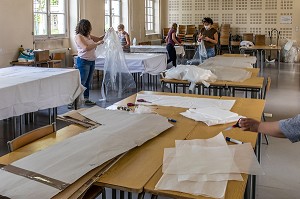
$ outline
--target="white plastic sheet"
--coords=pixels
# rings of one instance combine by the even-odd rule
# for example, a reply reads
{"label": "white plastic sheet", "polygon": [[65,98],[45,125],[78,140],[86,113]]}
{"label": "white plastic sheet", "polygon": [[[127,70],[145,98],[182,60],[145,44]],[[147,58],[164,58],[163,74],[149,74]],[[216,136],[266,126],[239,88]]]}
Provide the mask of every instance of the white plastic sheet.
{"label": "white plastic sheet", "polygon": [[210,85],[206,82],[212,82],[216,81],[217,77],[209,70],[204,69],[193,65],[179,65],[176,67],[174,67],[166,71],[165,76],[166,79],[171,79],[186,80],[192,83],[189,89],[192,90],[195,88],[195,84],[201,82],[205,84],[206,86],[207,84]]}
{"label": "white plastic sheet", "polygon": [[232,112],[228,110],[224,110],[217,107],[208,107],[206,108],[190,109],[180,114],[186,117],[194,120],[203,122],[209,126],[234,122],[239,120],[239,119],[244,116],[241,116],[236,113]]}
{"label": "white plastic sheet", "polygon": [[136,99],[139,100],[137,99],[142,99],[146,101],[147,102],[134,102],[137,104],[153,105],[166,106],[170,106],[184,108],[200,108],[213,107],[217,107],[224,110],[230,110],[233,106],[235,102],[235,100],[226,100],[216,99],[202,98],[186,97],[176,96],[158,95],[146,94],[142,94],[138,93]]}
{"label": "white plastic sheet", "polygon": [[256,62],[256,57],[252,56],[244,57],[234,57],[218,56],[214,56],[216,57],[212,57],[206,60],[201,64],[200,65],[201,67],[208,66],[214,66],[212,67],[219,66],[227,67],[242,68],[253,68],[253,64],[257,63]]}
{"label": "white plastic sheet", "polygon": [[251,77],[252,73],[249,71],[243,69],[237,68],[228,67],[216,66],[202,66],[200,65],[202,69],[210,70],[213,74],[217,76],[217,80],[223,81],[242,82]]}
{"label": "white plastic sheet", "polygon": [[103,100],[109,99],[120,98],[128,95],[134,91],[136,87],[135,81],[126,64],[123,50],[116,33],[113,28],[109,28],[104,38],[104,45],[97,47],[106,49],[105,50],[105,59],[103,79],[101,92]]}
{"label": "white plastic sheet", "polygon": [[207,59],[207,52],[205,47],[204,42],[202,39],[201,42],[200,42],[194,55],[192,60],[188,60],[187,63],[187,64],[194,65],[198,65],[202,63],[203,63],[203,61]]}

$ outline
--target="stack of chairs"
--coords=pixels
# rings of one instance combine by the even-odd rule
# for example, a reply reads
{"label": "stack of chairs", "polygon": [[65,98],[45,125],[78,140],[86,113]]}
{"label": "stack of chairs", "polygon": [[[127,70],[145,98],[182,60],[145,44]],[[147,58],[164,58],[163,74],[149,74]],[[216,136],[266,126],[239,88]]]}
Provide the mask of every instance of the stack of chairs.
{"label": "stack of chairs", "polygon": [[222,24],[220,29],[219,36],[218,55],[219,54],[223,53],[222,52],[222,50],[224,46],[227,48],[229,53],[231,53],[231,47],[230,43],[231,33],[230,24]]}
{"label": "stack of chairs", "polygon": [[178,38],[182,41],[184,41],[187,30],[187,26],[185,25],[179,25],[178,28],[178,35],[177,33]]}
{"label": "stack of chairs", "polygon": [[187,25],[187,27],[185,37],[185,42],[195,42],[195,35],[197,34],[197,30],[195,25]]}

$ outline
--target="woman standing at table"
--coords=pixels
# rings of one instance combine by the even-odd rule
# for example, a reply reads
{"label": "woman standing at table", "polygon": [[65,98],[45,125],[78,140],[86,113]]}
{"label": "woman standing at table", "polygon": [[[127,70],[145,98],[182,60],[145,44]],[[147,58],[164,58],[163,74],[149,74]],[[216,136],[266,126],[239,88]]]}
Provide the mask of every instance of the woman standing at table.
{"label": "woman standing at table", "polygon": [[167,45],[166,47],[168,54],[169,58],[167,62],[168,63],[170,63],[172,61],[173,66],[176,67],[176,61],[177,57],[176,55],[175,44],[181,45],[181,43],[177,40],[176,36],[177,28],[177,24],[175,23],[173,23],[172,26],[169,31],[167,36],[165,40],[166,40]]}
{"label": "woman standing at table", "polygon": [[75,41],[78,53],[77,64],[77,68],[79,69],[81,78],[81,83],[86,89],[84,92],[85,105],[96,105],[96,103],[89,100],[89,96],[90,86],[93,75],[93,74],[95,67],[95,62],[96,58],[95,51],[98,45],[102,44],[105,42],[103,40],[104,36],[98,37],[94,36],[90,34],[92,29],[91,23],[87,20],[85,19],[81,19],[77,25],[75,32],[76,32]]}
{"label": "woman standing at table", "polygon": [[124,30],[124,26],[123,24],[119,24],[118,26],[118,30],[117,34],[119,38],[121,44],[123,48],[123,51],[129,53],[130,51],[130,38],[129,34],[125,31]]}
{"label": "woman standing at table", "polygon": [[205,27],[201,29],[199,35],[198,34],[198,39],[199,43],[203,39],[207,54],[207,58],[214,57],[215,55],[215,46],[218,42],[218,35],[217,30],[211,27],[213,25],[213,21],[211,18],[207,17],[202,20],[202,22],[204,26]]}

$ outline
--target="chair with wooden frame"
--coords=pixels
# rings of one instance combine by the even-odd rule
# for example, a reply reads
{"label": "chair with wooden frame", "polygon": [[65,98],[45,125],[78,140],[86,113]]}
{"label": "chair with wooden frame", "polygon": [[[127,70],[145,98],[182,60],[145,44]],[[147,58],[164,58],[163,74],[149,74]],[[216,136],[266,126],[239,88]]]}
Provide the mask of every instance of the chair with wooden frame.
{"label": "chair with wooden frame", "polygon": [[185,37],[185,41],[188,42],[195,42],[194,40],[195,36],[196,32],[197,34],[196,27],[195,25],[187,25],[186,33]]}
{"label": "chair with wooden frame", "polygon": [[182,41],[184,41],[187,29],[187,26],[185,25],[179,25],[178,28],[178,35],[177,33],[178,38]]}
{"label": "chair with wooden frame", "polygon": [[253,42],[254,40],[254,38],[253,33],[244,33],[243,36],[243,40],[245,41],[249,41]]}
{"label": "chair with wooden frame", "polygon": [[151,45],[151,41],[146,41],[144,42],[139,42],[138,45]]}
{"label": "chair with wooden frame", "polygon": [[170,29],[171,28],[163,28],[162,31],[162,38],[164,42],[166,38]]}
{"label": "chair with wooden frame", "polygon": [[[262,99],[264,99],[265,101],[268,91],[270,90],[271,82],[271,78],[269,77],[267,77],[265,83],[263,94]],[[265,133],[264,136],[266,140],[266,144],[269,145],[269,140],[267,135]],[[262,117],[263,117],[263,121],[266,121],[265,114],[265,112],[263,112]]]}
{"label": "chair with wooden frame", "polygon": [[56,127],[55,123],[54,123],[47,125],[31,131],[24,134],[12,140],[7,142],[9,152],[12,152],[22,147],[39,139],[52,133],[56,131]]}

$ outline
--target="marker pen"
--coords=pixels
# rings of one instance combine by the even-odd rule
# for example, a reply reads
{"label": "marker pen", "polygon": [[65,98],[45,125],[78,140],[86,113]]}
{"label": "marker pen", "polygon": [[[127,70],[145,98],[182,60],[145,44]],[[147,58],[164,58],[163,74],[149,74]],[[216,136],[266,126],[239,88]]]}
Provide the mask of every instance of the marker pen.
{"label": "marker pen", "polygon": [[227,141],[238,144],[243,144],[243,142],[229,137],[226,137],[226,141]]}
{"label": "marker pen", "polygon": [[170,118],[168,118],[168,121],[176,123],[174,122],[178,122],[174,119]]}

